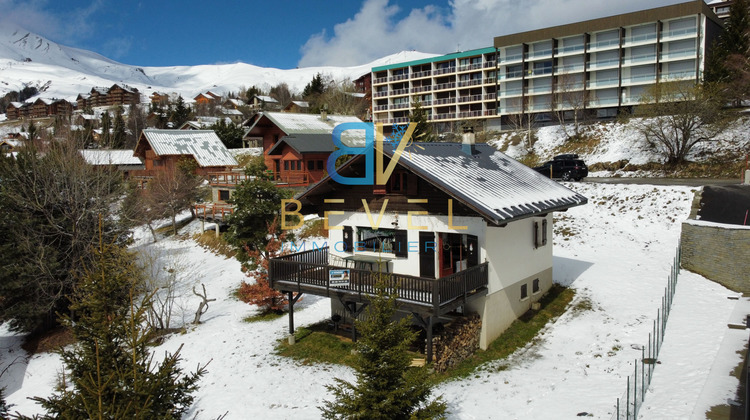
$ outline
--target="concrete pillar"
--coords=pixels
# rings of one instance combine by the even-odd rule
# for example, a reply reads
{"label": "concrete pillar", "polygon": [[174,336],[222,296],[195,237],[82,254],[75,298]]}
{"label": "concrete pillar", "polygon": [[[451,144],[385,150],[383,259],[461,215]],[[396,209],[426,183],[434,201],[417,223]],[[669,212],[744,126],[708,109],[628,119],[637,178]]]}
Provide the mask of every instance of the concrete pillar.
{"label": "concrete pillar", "polygon": [[746,185],[750,184],[750,169],[749,169],[745,171],[744,182]]}

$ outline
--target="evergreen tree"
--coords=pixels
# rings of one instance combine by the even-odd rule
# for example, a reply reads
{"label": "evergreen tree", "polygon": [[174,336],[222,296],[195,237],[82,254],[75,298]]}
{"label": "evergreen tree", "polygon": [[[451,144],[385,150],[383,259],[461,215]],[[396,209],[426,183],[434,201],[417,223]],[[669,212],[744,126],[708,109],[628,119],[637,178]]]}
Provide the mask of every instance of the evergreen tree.
{"label": "evergreen tree", "polygon": [[380,419],[385,420],[428,419],[445,418],[447,406],[440,397],[430,401],[431,388],[427,380],[426,368],[410,368],[411,358],[407,352],[409,345],[416,339],[416,333],[410,329],[408,319],[404,318],[399,321],[392,321],[396,311],[396,295],[388,293],[382,282],[377,285],[377,296],[371,300],[366,321],[357,321],[357,328],[361,334],[361,339],[357,341],[356,380],[355,384],[337,378],[335,385],[328,385],[327,389],[335,396],[335,401],[325,401],[321,408],[324,419]]}
{"label": "evergreen tree", "polygon": [[76,318],[65,317],[64,322],[72,331],[77,343],[60,351],[65,370],[56,393],[48,398],[34,398],[48,413],[42,418],[85,419],[180,419],[192,403],[199,379],[205,372],[205,366],[190,374],[184,374],[179,365],[180,353],[166,354],[162,363],[154,363],[148,347],[149,330],[144,326],[146,314],[152,296],[147,296],[137,303],[135,297],[142,281],[141,273],[132,254],[121,246],[105,244],[101,242],[93,252],[93,260],[81,277],[71,306]]}
{"label": "evergreen tree", "polygon": [[707,60],[704,78],[706,82],[715,83],[720,85],[727,99],[738,105],[744,99],[750,97],[750,10],[747,0],[738,0],[731,5],[729,16],[725,22],[725,28],[716,41]]}
{"label": "evergreen tree", "polygon": [[189,107],[185,105],[184,99],[180,96],[179,96],[176,104],[172,107],[170,107],[170,113],[169,120],[172,124],[173,128],[178,128],[186,122],[190,120],[191,111]]}
{"label": "evergreen tree", "polygon": [[112,122],[111,117],[108,112],[104,112],[101,116],[101,129],[102,133],[99,140],[99,145],[106,147],[111,147],[111,134]]}
{"label": "evergreen tree", "polygon": [[33,121],[30,121],[27,130],[26,130],[28,134],[28,140],[32,141],[36,140],[36,139],[39,135],[38,129]]}
{"label": "evergreen tree", "polygon": [[226,123],[225,118],[220,118],[216,123],[209,127],[210,129],[215,131],[215,132],[222,142],[227,148],[242,148],[242,140],[244,133],[243,127],[232,122]]}
{"label": "evergreen tree", "polygon": [[410,122],[417,124],[412,135],[412,140],[422,142],[432,142],[436,141],[436,137],[432,131],[432,127],[428,120],[426,112],[417,98],[412,105],[412,110],[410,114]]}
{"label": "evergreen tree", "polygon": [[114,121],[113,126],[113,130],[111,138],[111,148],[116,149],[123,148],[127,140],[126,127],[125,120],[123,116],[123,109],[120,107],[118,107],[116,112]]}

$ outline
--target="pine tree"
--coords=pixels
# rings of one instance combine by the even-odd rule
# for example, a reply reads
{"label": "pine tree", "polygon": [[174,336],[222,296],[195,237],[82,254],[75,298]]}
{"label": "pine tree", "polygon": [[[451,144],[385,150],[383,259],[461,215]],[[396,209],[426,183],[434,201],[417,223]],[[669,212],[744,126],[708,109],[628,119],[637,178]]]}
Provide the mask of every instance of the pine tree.
{"label": "pine tree", "polygon": [[737,105],[744,99],[750,97],[750,12],[747,0],[738,0],[731,5],[730,14],[725,23],[725,28],[716,41],[707,60],[704,78],[706,82],[719,84],[728,100],[732,101]]}
{"label": "pine tree", "polygon": [[71,330],[77,342],[72,347],[60,351],[65,370],[56,393],[48,398],[34,398],[48,413],[42,418],[89,419],[179,419],[192,403],[199,379],[205,372],[205,367],[198,367],[195,373],[185,374],[179,366],[180,353],[166,354],[162,363],[154,363],[148,347],[149,331],[145,326],[145,318],[151,295],[136,302],[136,296],[141,280],[141,273],[132,254],[120,246],[105,244],[101,241],[94,251],[94,261],[82,276],[72,305],[76,318],[65,317],[64,322]]}
{"label": "pine tree", "polygon": [[101,131],[102,133],[99,140],[99,144],[105,147],[111,147],[111,134],[112,122],[111,117],[108,112],[104,112],[101,116]]}
{"label": "pine tree", "polygon": [[376,285],[377,295],[370,303],[367,320],[355,323],[361,336],[356,345],[357,355],[355,371],[357,380],[355,384],[337,378],[335,385],[328,385],[327,389],[335,396],[335,401],[325,401],[321,408],[324,419],[380,419],[384,420],[417,419],[435,419],[445,418],[447,406],[440,397],[430,401],[431,388],[428,382],[425,368],[410,368],[411,358],[407,352],[409,345],[416,339],[416,333],[409,328],[408,318],[394,321],[396,294],[388,294],[382,282]]}
{"label": "pine tree", "polygon": [[411,138],[415,141],[424,142],[432,142],[436,141],[436,137],[432,131],[432,127],[427,120],[427,115],[419,100],[416,98],[412,105],[412,110],[410,114],[410,122],[417,124]]}
{"label": "pine tree", "polygon": [[170,112],[169,120],[172,124],[174,128],[178,128],[190,119],[191,109],[186,105],[182,96],[178,96],[177,102],[174,107],[170,107],[171,111]]}
{"label": "pine tree", "polygon": [[126,128],[125,120],[123,116],[123,109],[119,106],[116,112],[114,121],[113,126],[113,130],[111,138],[111,147],[114,149],[122,148],[125,144],[127,139]]}
{"label": "pine tree", "polygon": [[217,122],[210,126],[209,129],[214,130],[216,134],[227,148],[242,148],[242,138],[244,134],[244,130],[242,126],[231,122],[227,124],[223,118],[220,118]]}

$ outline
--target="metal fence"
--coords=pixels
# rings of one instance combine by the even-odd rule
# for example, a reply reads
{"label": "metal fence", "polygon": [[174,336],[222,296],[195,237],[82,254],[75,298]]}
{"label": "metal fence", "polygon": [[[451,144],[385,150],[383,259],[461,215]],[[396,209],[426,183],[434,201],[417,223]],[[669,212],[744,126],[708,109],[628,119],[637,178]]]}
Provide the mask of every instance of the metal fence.
{"label": "metal fence", "polygon": [[637,418],[638,412],[642,405],[652,378],[665,333],[678,277],[680,270],[680,249],[678,246],[660,308],[658,309],[656,318],[653,322],[652,332],[648,335],[648,343],[640,348],[642,352],[640,359],[634,359],[633,375],[627,377],[627,383],[626,390],[621,397],[617,399],[615,410],[611,419],[616,420],[628,420]]}

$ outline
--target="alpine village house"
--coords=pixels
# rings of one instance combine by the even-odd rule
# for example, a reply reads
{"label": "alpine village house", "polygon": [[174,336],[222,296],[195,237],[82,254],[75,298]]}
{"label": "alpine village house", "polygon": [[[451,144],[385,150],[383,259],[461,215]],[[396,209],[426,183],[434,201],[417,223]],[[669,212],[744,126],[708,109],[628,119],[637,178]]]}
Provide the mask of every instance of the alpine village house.
{"label": "alpine village house", "polygon": [[[332,314],[348,322],[360,315],[375,292],[376,277],[382,273],[388,278],[386,285],[396,285],[399,311],[414,317],[426,330],[428,363],[432,358],[432,328],[443,319],[476,312],[481,320],[479,346],[484,349],[518,317],[530,309],[552,286],[552,213],[587,203],[585,197],[541,175],[486,144],[474,144],[474,133],[464,133],[464,143],[412,143],[399,156],[390,142],[382,142],[382,168],[388,168],[393,159],[397,162],[385,185],[359,185],[339,184],[329,175],[297,196],[286,208],[286,213],[316,214],[326,218],[330,230],[327,245],[279,257],[271,261],[269,278],[273,288],[288,294],[290,301],[290,334],[293,330],[293,303],[302,293],[331,297]],[[374,169],[367,155],[357,155],[335,171],[340,177],[361,178]]]}

